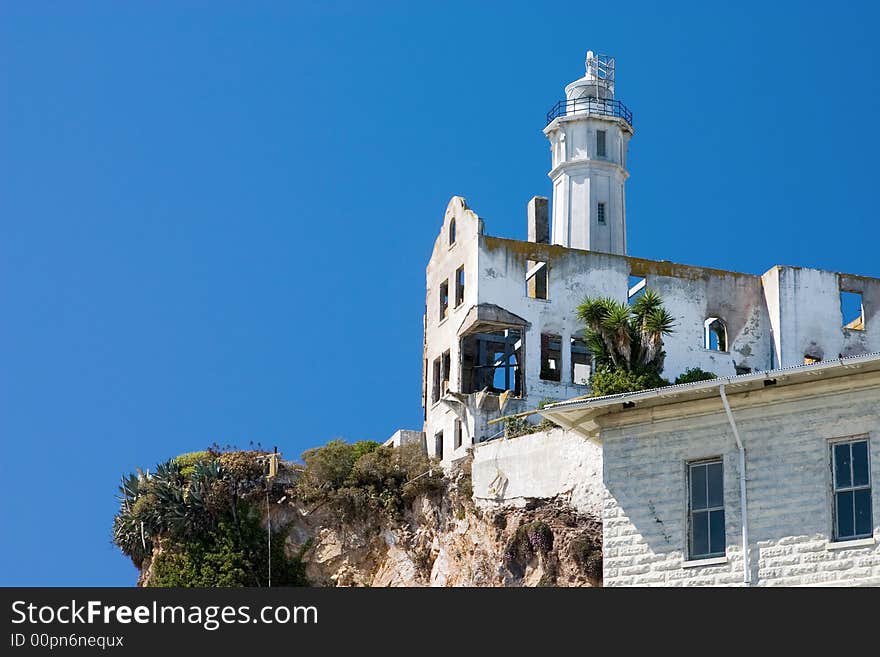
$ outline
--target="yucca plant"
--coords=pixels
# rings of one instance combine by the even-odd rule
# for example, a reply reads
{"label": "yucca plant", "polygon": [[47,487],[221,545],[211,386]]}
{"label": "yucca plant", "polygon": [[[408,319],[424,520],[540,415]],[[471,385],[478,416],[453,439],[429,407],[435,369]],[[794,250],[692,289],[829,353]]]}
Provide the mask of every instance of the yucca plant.
{"label": "yucca plant", "polygon": [[660,297],[652,289],[646,289],[632,306],[607,297],[588,297],[577,307],[577,317],[585,325],[584,338],[597,361],[597,366],[634,372],[652,371],[658,373],[662,371],[665,354],[662,349],[664,336],[672,333],[674,329],[674,319],[664,308]]}

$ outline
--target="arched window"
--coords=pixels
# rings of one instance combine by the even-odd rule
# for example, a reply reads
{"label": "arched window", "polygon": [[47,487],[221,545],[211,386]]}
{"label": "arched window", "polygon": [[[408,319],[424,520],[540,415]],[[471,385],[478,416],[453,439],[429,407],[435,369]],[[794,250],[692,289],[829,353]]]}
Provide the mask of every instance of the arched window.
{"label": "arched window", "polygon": [[728,350],[728,345],[726,324],[722,319],[714,317],[708,317],[704,323],[704,345],[705,349],[709,350],[725,352]]}
{"label": "arched window", "polygon": [[450,246],[454,244],[456,239],[456,229],[455,218],[451,218],[449,225],[449,244]]}

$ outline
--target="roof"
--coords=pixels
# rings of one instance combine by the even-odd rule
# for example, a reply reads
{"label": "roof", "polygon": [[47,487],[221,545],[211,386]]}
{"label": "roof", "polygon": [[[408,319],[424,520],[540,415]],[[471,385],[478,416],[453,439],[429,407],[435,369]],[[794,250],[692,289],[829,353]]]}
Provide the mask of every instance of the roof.
{"label": "roof", "polygon": [[595,420],[601,416],[636,408],[645,408],[669,405],[682,402],[720,396],[719,388],[723,384],[727,393],[732,394],[760,390],[769,386],[782,386],[810,381],[830,379],[850,375],[856,372],[880,371],[880,352],[866,354],[816,363],[690,383],[673,385],[643,391],[588,398],[580,397],[550,405],[538,411],[541,415],[566,428],[594,438],[599,427]]}

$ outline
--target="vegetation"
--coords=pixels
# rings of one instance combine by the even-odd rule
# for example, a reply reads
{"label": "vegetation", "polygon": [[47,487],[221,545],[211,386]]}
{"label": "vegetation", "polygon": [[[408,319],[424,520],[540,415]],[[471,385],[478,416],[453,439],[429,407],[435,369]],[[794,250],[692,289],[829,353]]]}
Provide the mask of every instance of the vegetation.
{"label": "vegetation", "polygon": [[587,298],[577,307],[577,316],[585,326],[584,335],[586,343],[595,357],[596,369],[591,379],[594,396],[636,391],[669,384],[660,375],[664,365],[663,336],[673,333],[674,319],[664,308],[660,297],[652,289],[647,289],[632,305],[619,302],[607,297]]}
{"label": "vegetation", "polygon": [[[505,438],[511,438],[549,430],[560,426],[546,418],[542,418],[538,423],[530,423],[527,416],[519,417],[512,416],[506,419],[504,423]],[[555,403],[557,400],[550,398],[544,398],[539,402],[538,407],[539,410],[550,404]]]}
{"label": "vegetation", "polygon": [[420,445],[412,444],[396,448],[380,446],[372,441],[350,444],[340,440],[334,440],[321,447],[306,451],[302,456],[305,466],[296,488],[298,497],[307,503],[332,505],[345,518],[365,520],[378,512],[394,518],[419,495],[438,490],[443,483],[443,474],[438,461],[427,456]]}
{"label": "vegetation", "polygon": [[[139,471],[123,477],[119,490],[120,507],[113,524],[113,541],[140,569],[157,545],[163,547],[152,566],[151,586],[261,586],[267,582],[269,558],[267,553],[268,533],[261,525],[257,504],[265,499],[267,482],[263,475],[265,451],[233,451],[221,453],[210,450],[182,455],[159,465],[153,473]],[[272,554],[273,585],[305,585],[301,557],[286,557],[283,549],[284,541],[279,532]]]}
{"label": "vegetation", "polygon": [[645,390],[669,385],[669,381],[661,377],[657,372],[649,371],[640,373],[603,367],[598,369],[591,378],[592,396],[603,396]]}
{"label": "vegetation", "polygon": [[570,542],[569,548],[571,556],[581,570],[587,577],[595,582],[602,579],[603,569],[603,559],[601,541],[593,534],[586,532]]}
{"label": "vegetation", "polygon": [[697,367],[688,369],[677,377],[674,382],[676,384],[683,384],[715,379],[717,376],[715,373],[706,371]]}
{"label": "vegetation", "polygon": [[549,525],[542,521],[535,521],[518,527],[508,543],[503,557],[505,566],[515,575],[522,578],[525,568],[531,559],[540,554],[545,556],[553,550],[553,533]]}
{"label": "vegetation", "polygon": [[[136,471],[123,477],[119,490],[119,509],[113,522],[113,541],[140,569],[150,565],[149,586],[261,586],[267,584],[270,558],[273,586],[306,585],[303,562],[304,549],[292,556],[285,554],[285,527],[275,527],[272,536],[272,554],[268,554],[269,535],[262,523],[267,493],[274,497],[283,493],[270,490],[265,474],[267,453],[261,450],[212,449],[184,454],[157,465],[155,472]],[[440,489],[444,476],[436,460],[429,458],[417,444],[397,448],[383,447],[371,440],[351,444],[335,439],[324,446],[305,451],[293,488],[284,491],[305,503],[334,508],[342,518],[366,520],[372,517],[395,517],[419,495]]]}

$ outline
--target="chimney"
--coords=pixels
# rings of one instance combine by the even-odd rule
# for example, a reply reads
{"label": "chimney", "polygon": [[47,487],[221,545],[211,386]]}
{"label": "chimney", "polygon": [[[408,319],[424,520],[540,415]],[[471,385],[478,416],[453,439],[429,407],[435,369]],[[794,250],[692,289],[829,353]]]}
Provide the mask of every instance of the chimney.
{"label": "chimney", "polygon": [[550,235],[548,213],[548,198],[540,196],[535,196],[529,202],[527,207],[528,223],[528,241],[532,242],[549,244],[550,240]]}

